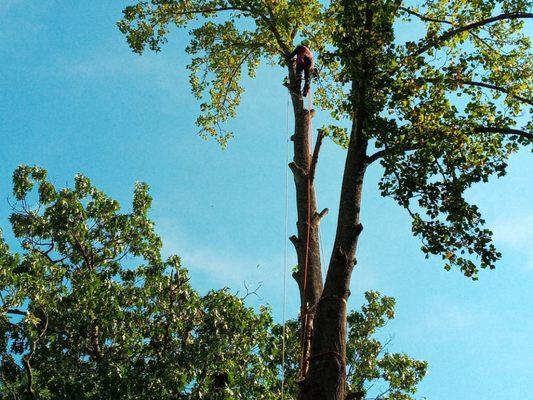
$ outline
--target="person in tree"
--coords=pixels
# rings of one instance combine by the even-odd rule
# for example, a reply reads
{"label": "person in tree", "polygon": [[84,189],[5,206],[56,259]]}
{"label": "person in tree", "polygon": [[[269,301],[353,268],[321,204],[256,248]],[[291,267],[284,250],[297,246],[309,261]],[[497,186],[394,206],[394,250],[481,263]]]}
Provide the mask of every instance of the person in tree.
{"label": "person in tree", "polygon": [[[296,80],[294,86],[289,87],[291,90],[306,97],[309,91],[310,87],[310,83],[312,76],[314,65],[313,55],[310,49],[306,45],[301,44],[296,47],[292,53],[287,56],[287,61],[290,62],[296,57]],[[301,89],[302,76],[304,76],[305,80],[303,91]]]}

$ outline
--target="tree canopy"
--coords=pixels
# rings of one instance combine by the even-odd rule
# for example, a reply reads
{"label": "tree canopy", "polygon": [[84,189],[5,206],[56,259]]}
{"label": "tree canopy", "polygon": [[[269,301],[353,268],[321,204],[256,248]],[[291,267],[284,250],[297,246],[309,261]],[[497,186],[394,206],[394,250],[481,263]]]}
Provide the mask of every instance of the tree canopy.
{"label": "tree canopy", "polygon": [[[202,295],[192,288],[187,272],[178,256],[161,257],[161,240],[155,232],[149,211],[152,200],[146,184],[136,183],[131,209],[123,211],[118,202],[99,190],[84,175],[76,175],[73,187],[57,188],[46,178],[48,172],[38,167],[21,166],[13,173],[13,190],[15,201],[10,219],[13,233],[20,243],[21,252],[12,252],[0,236],[0,399],[19,399],[280,399],[282,360],[282,335],[286,335],[286,399],[296,395],[300,345],[297,321],[288,322],[286,329],[274,322],[268,308],[253,309],[228,289],[214,290]],[[382,399],[410,399],[426,370],[426,362],[412,359],[405,354],[388,352],[388,344],[374,338],[375,332],[394,316],[394,299],[369,291],[361,311],[353,311],[349,317],[349,368],[348,392],[364,396],[372,383],[381,389]]]}
{"label": "tree canopy", "polygon": [[134,52],[142,53],[146,48],[159,52],[172,26],[190,28],[191,40],[186,50],[192,57],[189,67],[192,92],[202,101],[197,122],[203,135],[212,135],[225,145],[229,137],[223,123],[235,116],[243,91],[242,74],[245,69],[252,78],[261,61],[271,65],[282,64],[283,57],[297,42],[305,40],[318,55],[320,78],[315,94],[315,105],[331,114],[332,122],[321,128],[321,132],[346,148],[352,135],[346,128],[347,121],[359,122],[361,136],[375,151],[365,160],[369,164],[380,160],[384,172],[379,185],[382,195],[391,197],[412,216],[412,232],[422,239],[422,251],[427,255],[440,255],[447,270],[457,266],[467,277],[477,279],[479,268],[493,268],[500,256],[477,206],[468,202],[464,194],[474,184],[505,173],[509,157],[523,145],[531,144],[532,69],[530,40],[524,31],[524,21],[533,16],[529,11],[529,2],[523,0],[477,1],[455,0],[428,0],[406,3],[396,0],[372,0],[361,2],[338,0],[323,2],[309,0],[205,1],[152,0],[137,2],[124,9],[124,17],[118,24]]}

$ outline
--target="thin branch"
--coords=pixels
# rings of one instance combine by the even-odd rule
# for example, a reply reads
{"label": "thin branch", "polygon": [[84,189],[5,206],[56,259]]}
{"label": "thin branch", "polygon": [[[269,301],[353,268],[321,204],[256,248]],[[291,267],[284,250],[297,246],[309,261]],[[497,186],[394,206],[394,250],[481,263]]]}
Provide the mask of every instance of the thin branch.
{"label": "thin branch", "polygon": [[234,6],[209,8],[178,11],[174,12],[175,15],[207,14],[211,14],[226,11],[239,11],[245,14],[251,14],[252,17],[257,17],[264,21],[268,28],[274,36],[280,48],[281,52],[285,55],[289,53],[290,51],[284,42],[279,32],[274,23],[275,16],[272,9],[265,3],[269,16],[270,14],[271,19],[256,9],[251,8]]}
{"label": "thin branch", "polygon": [[28,312],[16,309],[9,309],[5,312],[8,314],[10,314],[22,316],[27,316],[28,314]]}
{"label": "thin branch", "polygon": [[315,213],[313,217],[313,224],[318,224],[321,220],[324,217],[328,214],[329,210],[330,209],[326,208],[319,213]]}
{"label": "thin branch", "polygon": [[409,8],[401,6],[399,9],[409,14],[417,17],[423,21],[430,22],[441,23],[445,24],[454,25],[452,22],[445,20],[437,19],[429,17],[425,15],[419,13]]}
{"label": "thin branch", "polygon": [[258,50],[264,45],[262,43],[256,46],[255,46],[247,53],[241,58],[235,68],[232,69],[232,73],[225,88],[223,101],[221,103],[221,107],[225,107],[225,104],[227,100],[229,94],[231,90],[231,86],[235,77],[240,70],[245,61],[254,53]]}
{"label": "thin branch", "polygon": [[51,264],[56,264],[60,263],[66,259],[69,257],[67,256],[65,256],[59,259],[52,259],[48,254],[50,250],[48,251],[44,251],[34,248],[33,251],[34,251],[46,258]]}
{"label": "thin branch", "polygon": [[27,391],[30,396],[35,399],[37,398],[33,388],[33,372],[31,366],[30,361],[36,351],[36,347],[38,342],[45,334],[47,330],[48,326],[48,317],[45,313],[45,319],[44,326],[42,330],[39,335],[32,344],[32,348],[30,353],[23,357],[23,363],[26,371],[27,379]]}
{"label": "thin branch", "polygon": [[218,12],[227,11],[232,11],[251,12],[251,10],[247,8],[241,7],[237,7],[231,6],[231,7],[209,8],[204,9],[186,10],[177,12],[173,12],[174,15],[180,15],[201,14],[210,14]]}
{"label": "thin branch", "polygon": [[246,281],[243,281],[243,284],[245,288],[246,292],[247,293],[243,296],[242,300],[244,300],[248,297],[252,295],[255,295],[258,299],[262,299],[261,298],[258,293],[258,291],[262,286],[263,282],[262,281],[258,283],[255,289],[251,290],[249,288],[247,285]]}
{"label": "thin branch", "polygon": [[373,154],[367,157],[367,164],[369,165],[381,158],[385,156],[386,154],[390,152],[390,150],[388,149],[383,149],[377,151]]}
{"label": "thin branch", "polygon": [[12,399],[16,400],[19,398],[16,393],[14,389],[11,388],[11,386],[6,379],[4,373],[5,369],[4,365],[4,361],[2,360],[0,364],[0,379],[3,383],[3,387],[7,389],[10,393],[12,397]]}
{"label": "thin branch", "polygon": [[517,12],[512,13],[505,13],[478,21],[456,28],[451,28],[436,38],[428,41],[425,45],[423,45],[413,52],[407,55],[402,61],[420,55],[433,48],[438,46],[450,38],[459,34],[465,32],[502,20],[509,20],[533,18],[533,13]]}
{"label": "thin branch", "polygon": [[416,150],[419,149],[417,145],[412,144],[412,145],[407,146],[400,148],[387,148],[376,151],[375,153],[367,157],[367,164],[369,165],[374,162],[383,157],[387,154],[397,151],[404,152]]}
{"label": "thin branch", "polygon": [[265,7],[266,7],[270,17],[270,19],[261,13],[259,13],[259,17],[265,22],[274,36],[284,56],[288,55],[290,52],[290,50],[282,39],[282,38],[274,23],[275,17],[273,10],[267,2],[264,2]]}
{"label": "thin branch", "polygon": [[499,86],[492,84],[487,83],[468,80],[458,79],[447,79],[441,80],[437,78],[424,78],[424,81],[432,83],[437,83],[441,82],[448,83],[457,83],[463,85],[475,86],[479,87],[486,88],[504,93],[520,101],[533,106],[533,99],[529,99],[519,96],[512,94],[509,89]]}
{"label": "thin branch", "polygon": [[80,252],[86,264],[89,269],[93,269],[93,267],[89,257],[85,251],[85,250],[78,239],[77,238],[74,234],[72,234],[72,238],[74,239],[76,249]]}
{"label": "thin branch", "polygon": [[507,128],[491,127],[479,127],[474,129],[475,134],[476,133],[497,133],[507,135],[517,135],[524,138],[528,139],[533,140],[533,133],[524,131],[523,130]]}
{"label": "thin branch", "polygon": [[383,398],[384,395],[391,391],[391,387],[389,387],[389,388],[380,394],[376,397],[375,396],[374,400],[378,400]]}

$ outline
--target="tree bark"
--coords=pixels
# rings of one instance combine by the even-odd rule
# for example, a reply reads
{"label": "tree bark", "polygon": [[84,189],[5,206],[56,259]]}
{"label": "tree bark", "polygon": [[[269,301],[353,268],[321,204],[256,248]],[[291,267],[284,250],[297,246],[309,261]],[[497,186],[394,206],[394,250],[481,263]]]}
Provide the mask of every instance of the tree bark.
{"label": "tree bark", "polygon": [[[302,377],[306,372],[314,310],[323,290],[323,281],[321,269],[320,250],[318,230],[318,225],[323,214],[317,212],[316,196],[312,176],[312,152],[311,148],[312,126],[311,121],[315,112],[304,108],[304,99],[291,92],[291,97],[295,120],[294,133],[291,138],[293,142],[294,152],[294,159],[289,165],[294,177],[296,196],[296,205],[298,217],[297,222],[297,235],[290,238],[295,247],[298,261],[298,267],[293,276],[298,285],[300,293],[302,330],[301,329],[303,354],[301,369]],[[289,66],[289,84],[294,85],[295,81],[295,66],[292,62]]]}
{"label": "tree bark", "polygon": [[[361,67],[363,79],[352,79],[352,100],[354,115],[342,183],[336,235],[322,295],[317,304],[314,322],[309,361],[309,370],[301,389],[303,400],[344,400],[346,385],[346,334],[347,300],[350,294],[349,288],[352,271],[356,263],[355,257],[359,236],[363,228],[360,222],[360,214],[364,176],[368,165],[367,147],[369,142],[364,135],[366,85],[365,73],[368,67],[366,58],[363,51]],[[367,20],[371,20],[370,14]]]}
{"label": "tree bark", "polygon": [[[346,380],[346,337],[347,299],[350,294],[349,288],[352,271],[356,263],[356,252],[359,236],[363,228],[360,222],[360,215],[364,177],[369,160],[367,154],[368,141],[364,132],[368,115],[367,92],[372,73],[372,60],[368,57],[366,48],[370,42],[373,17],[372,2],[367,1],[365,11],[365,27],[361,42],[354,48],[355,53],[351,61],[347,60],[346,70],[351,74],[351,88],[350,101],[352,105],[353,118],[342,183],[336,234],[323,291],[316,308],[309,360],[309,370],[301,387],[301,398],[307,400],[345,400]],[[351,1],[345,0],[345,9],[352,5]],[[346,29],[352,23],[347,14]]]}
{"label": "tree bark", "polygon": [[[304,101],[301,97],[291,93],[291,97],[295,119],[294,133],[291,138],[293,142],[294,152],[294,159],[289,165],[293,173],[296,192],[296,204],[298,217],[297,224],[298,235],[290,238],[296,249],[298,264],[298,269],[292,274],[300,289],[300,298],[302,308],[315,306],[320,298],[323,288],[318,231],[319,215],[317,208],[314,184],[308,180],[311,164],[311,151],[310,147],[311,127],[311,120],[314,113],[304,108]],[[294,85],[295,79],[294,64],[290,64],[289,69],[289,83]],[[306,289],[304,294],[304,270],[307,259],[307,280]],[[309,240],[309,245],[307,249],[308,221],[310,221]]]}
{"label": "tree bark", "polygon": [[[309,362],[308,370],[303,366],[305,378],[300,385],[300,400],[344,400],[346,372],[345,367],[346,335],[346,301],[349,295],[349,288],[351,273],[355,264],[355,254],[359,235],[362,230],[360,222],[360,211],[363,181],[368,161],[366,152],[368,143],[363,134],[363,108],[359,106],[352,126],[342,185],[336,236],[327,274],[325,287],[322,280],[316,199],[313,183],[308,187],[308,176],[311,166],[310,141],[312,112],[306,112],[302,99],[292,94],[292,101],[295,118],[295,132],[292,138],[294,145],[294,160],[290,165],[295,180],[298,218],[298,237],[291,237],[296,249],[299,268],[293,275],[297,282],[300,290],[302,312],[308,312],[308,318],[302,318],[302,327],[307,324],[310,328],[307,332],[310,342],[302,341],[304,358]],[[304,269],[306,254],[307,224],[308,213],[310,211],[311,220],[309,240],[309,253],[307,257],[307,282],[305,294],[303,290]],[[353,89],[362,104],[364,87],[353,85]],[[293,68],[288,68],[292,84],[294,73]]]}
{"label": "tree bark", "polygon": [[363,180],[366,168],[366,155],[367,141],[363,138],[359,122],[355,122],[352,128],[350,144],[347,156],[343,180],[336,237],[330,261],[323,292],[316,309],[311,347],[309,369],[305,383],[302,387],[303,399],[308,400],[344,400],[346,374],[345,370],[347,299],[350,294],[349,289],[351,274],[356,262],[355,256],[359,235],[363,229],[360,223],[360,210],[362,195]]}

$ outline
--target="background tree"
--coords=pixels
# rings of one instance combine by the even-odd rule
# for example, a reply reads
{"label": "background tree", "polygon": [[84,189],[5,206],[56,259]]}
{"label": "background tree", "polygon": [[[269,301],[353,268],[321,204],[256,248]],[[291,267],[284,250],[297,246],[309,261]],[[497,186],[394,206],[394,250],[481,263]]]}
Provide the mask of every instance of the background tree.
{"label": "background tree", "polygon": [[[302,397],[308,399],[344,399],[346,371],[346,302],[352,270],[355,264],[358,238],[362,230],[360,219],[362,188],[367,168],[379,160],[385,171],[379,185],[383,195],[393,197],[412,217],[413,233],[421,238],[423,253],[442,257],[446,270],[456,266],[468,277],[476,279],[479,267],[493,269],[499,255],[477,207],[465,200],[465,192],[475,183],[488,180],[491,175],[504,176],[509,156],[533,140],[527,106],[531,106],[532,70],[529,38],[523,33],[524,19],[532,18],[527,1],[515,0],[494,1],[428,0],[413,4],[403,4],[400,0],[332,1],[325,4],[315,1],[154,1],[127,6],[119,26],[134,51],[141,53],[147,47],[158,52],[171,24],[183,27],[194,21],[189,52],[193,57],[190,67],[193,93],[200,97],[210,95],[202,105],[198,123],[204,133],[214,135],[224,144],[229,135],[218,126],[235,114],[243,88],[238,82],[244,64],[252,77],[261,59],[271,64],[280,63],[297,40],[306,38],[320,57],[322,84],[317,91],[317,105],[331,113],[334,123],[321,129],[314,151],[309,150],[309,121],[313,114],[303,112],[302,100],[292,97],[295,114],[294,162],[290,164],[295,178],[298,215],[298,235],[291,238],[296,248],[299,265],[295,278],[299,283],[304,320],[313,321],[312,343],[309,351],[309,371],[303,367]],[[324,285],[320,272],[319,250],[316,232],[322,213],[317,212],[313,181],[321,140],[327,134],[347,149],[336,235]],[[409,41],[400,40],[395,33],[410,31]],[[308,283],[304,285],[302,270],[308,265]],[[293,81],[294,70],[288,65],[289,80]]]}
{"label": "background tree", "polygon": [[[56,189],[46,178],[46,171],[37,167],[20,166],[14,173],[14,193],[17,200],[11,218],[12,229],[22,246],[22,253],[13,254],[0,236],[0,399],[280,399],[280,377],[283,331],[287,339],[286,387],[287,399],[296,396],[299,361],[298,322],[290,322],[287,329],[274,324],[267,308],[254,309],[246,307],[243,300],[225,289],[200,295],[189,285],[187,272],[176,255],[162,261],[160,240],[148,215],[151,201],[146,184],[136,184],[131,212],[121,211],[118,203],[93,186],[87,177],[77,174],[73,188]],[[386,346],[371,336],[394,315],[394,299],[368,291],[367,303],[360,312],[352,312],[349,319],[349,366],[348,388],[363,398],[372,382],[383,388],[381,398],[409,399],[426,370],[426,362],[414,360],[403,354],[388,354]]]}

